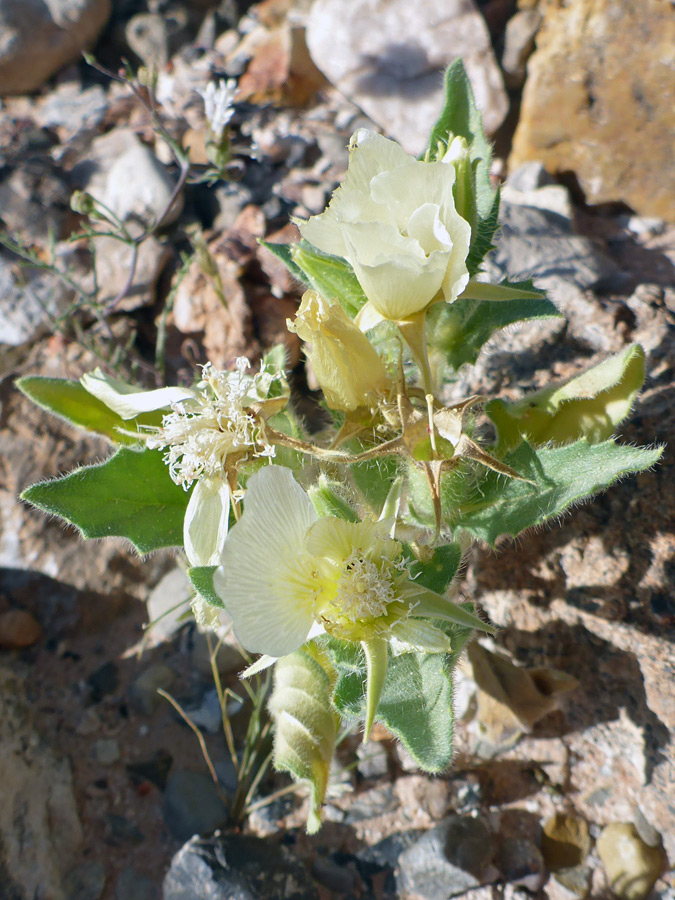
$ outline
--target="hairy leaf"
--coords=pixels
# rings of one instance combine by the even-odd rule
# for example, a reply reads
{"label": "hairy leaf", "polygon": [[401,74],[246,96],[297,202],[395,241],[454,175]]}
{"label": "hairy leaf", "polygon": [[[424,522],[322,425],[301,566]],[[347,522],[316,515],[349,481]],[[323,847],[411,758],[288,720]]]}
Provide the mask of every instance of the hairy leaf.
{"label": "hairy leaf", "polygon": [[[388,457],[351,465],[350,468],[354,482],[375,514],[379,516],[393,483],[399,473],[399,465],[393,457]],[[354,452],[358,452],[358,448],[353,448]]]}
{"label": "hairy leaf", "polygon": [[516,447],[524,439],[535,446],[553,442],[560,444],[584,438],[593,443],[605,440],[613,434],[619,424],[629,413],[636,396],[644,381],[644,351],[640,345],[634,343],[621,353],[613,356],[591,369],[564,382],[526,396],[521,400],[509,404],[497,398],[486,404],[486,412],[497,427],[500,451]]}
{"label": "hairy leaf", "polygon": [[455,542],[435,548],[432,558],[426,561],[416,560],[410,563],[409,570],[415,582],[439,594],[443,594],[454,578],[461,562],[462,554],[461,547]]}
{"label": "hairy leaf", "polygon": [[59,516],[78,528],[86,539],[114,536],[127,538],[141,554],[165,547],[183,545],[183,520],[190,495],[172,481],[160,451],[123,448],[101,465],[79,468],[65,477],[33,485],[23,492],[22,499],[47,512]]}
{"label": "hairy leaf", "polygon": [[427,321],[430,347],[441,355],[456,371],[463,363],[474,363],[483,347],[496,331],[521,321],[562,316],[554,304],[544,297],[534,287],[531,282],[511,283],[504,281],[498,287],[531,292],[530,298],[495,300],[475,300],[461,297],[452,304],[439,303],[431,307]]}
{"label": "hairy leaf", "polygon": [[[121,434],[119,428],[129,432],[137,426],[124,420],[91,394],[77,381],[39,376],[25,376],[16,382],[18,388],[37,405],[78,427],[101,435],[118,444],[137,444],[139,439],[129,434]],[[139,416],[136,420],[140,425],[160,425],[162,416],[159,412]]]}
{"label": "hairy leaf", "polygon": [[187,573],[190,580],[197,593],[208,603],[215,607],[221,608],[225,608],[223,601],[217,593],[213,584],[213,575],[217,567],[215,566],[200,566],[189,568]]}
{"label": "hairy leaf", "polygon": [[308,833],[315,833],[321,826],[321,807],[324,801],[337,732],[338,719],[330,703],[331,679],[326,670],[309,651],[302,649],[276,661],[274,689],[268,705],[275,722],[274,753],[274,764],[277,769],[286,771],[297,781],[307,782],[310,787],[310,810],[307,826]]}
{"label": "hairy leaf", "polygon": [[606,488],[621,477],[641,471],[655,464],[662,454],[663,448],[637,448],[619,445],[610,440],[597,444],[581,440],[567,446],[535,449],[525,442],[505,456],[505,461],[529,481],[504,478],[489,470],[474,490],[474,502],[452,510],[448,504],[445,510],[451,527],[464,529],[478,539],[493,544],[501,534],[516,535],[528,528],[539,525],[560,514],[576,503]]}
{"label": "hairy leaf", "polygon": [[302,271],[309,285],[329,300],[337,299],[349,316],[353,318],[366,302],[366,297],[350,265],[343,259],[323,253],[304,240],[292,247],[291,253],[293,261]]}

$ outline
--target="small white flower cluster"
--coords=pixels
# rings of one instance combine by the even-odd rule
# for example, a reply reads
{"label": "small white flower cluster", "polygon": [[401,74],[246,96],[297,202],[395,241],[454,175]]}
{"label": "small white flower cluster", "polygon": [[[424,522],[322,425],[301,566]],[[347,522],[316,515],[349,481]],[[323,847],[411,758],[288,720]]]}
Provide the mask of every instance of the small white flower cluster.
{"label": "small white flower cluster", "polygon": [[234,114],[233,102],[237,92],[237,85],[235,79],[220,80],[217,85],[211,81],[206,88],[198,91],[204,102],[205,115],[214,138],[219,141],[225,129]]}
{"label": "small white flower cluster", "polygon": [[254,377],[245,373],[251,364],[244,358],[238,358],[234,372],[217,371],[210,363],[203,367],[203,378],[192,399],[172,405],[172,412],[163,417],[162,428],[146,441],[151,449],[167,449],[164,459],[168,465],[172,479],[187,490],[194,481],[201,477],[223,476],[227,455],[247,447],[252,448],[255,456],[274,456],[276,448],[260,440],[258,424],[248,409],[258,394],[258,381],[267,374],[263,371]]}

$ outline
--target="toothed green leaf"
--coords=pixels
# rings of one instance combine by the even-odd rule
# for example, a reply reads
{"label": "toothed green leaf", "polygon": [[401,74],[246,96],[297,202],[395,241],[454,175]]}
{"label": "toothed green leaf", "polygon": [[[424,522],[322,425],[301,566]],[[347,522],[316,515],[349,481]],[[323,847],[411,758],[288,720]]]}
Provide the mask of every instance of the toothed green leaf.
{"label": "toothed green leaf", "polygon": [[131,435],[120,433],[119,429],[134,431],[137,423],[144,425],[161,425],[162,416],[160,412],[141,415],[132,423],[123,419],[90,393],[77,381],[39,376],[25,376],[16,382],[18,388],[30,399],[42,408],[80,428],[101,435],[118,444],[128,445],[138,443],[139,439]]}
{"label": "toothed green leaf", "polygon": [[123,448],[104,463],[78,469],[64,477],[33,485],[23,492],[22,499],[47,512],[59,516],[79,529],[85,538],[122,537],[128,539],[141,555],[163,547],[183,545],[183,520],[190,495],[172,481],[160,451]]}
{"label": "toothed green leaf", "polygon": [[619,478],[647,469],[657,463],[664,448],[637,448],[619,445],[610,440],[595,445],[582,440],[562,447],[535,449],[525,442],[505,456],[505,461],[529,481],[510,479],[489,470],[475,488],[473,500],[454,512],[447,510],[453,528],[463,528],[478,539],[493,544],[501,534],[516,535],[528,528],[536,526],[558,516],[571,506],[607,488]]}
{"label": "toothed green leaf", "polygon": [[495,300],[477,300],[461,297],[452,304],[439,303],[432,306],[427,317],[428,339],[430,348],[438,353],[456,370],[464,363],[474,363],[483,347],[496,331],[521,321],[553,317],[560,318],[561,314],[553,304],[534,288],[531,281],[516,283],[504,281],[494,289],[521,290],[530,294],[530,298]]}

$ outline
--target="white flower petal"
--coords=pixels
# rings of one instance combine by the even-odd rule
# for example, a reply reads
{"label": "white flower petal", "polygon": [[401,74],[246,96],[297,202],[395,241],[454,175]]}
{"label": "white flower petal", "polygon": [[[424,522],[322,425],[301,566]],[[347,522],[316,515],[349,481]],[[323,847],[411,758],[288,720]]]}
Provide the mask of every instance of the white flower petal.
{"label": "white flower petal", "polygon": [[93,372],[84,374],[79,380],[85,389],[125,420],[133,418],[142,413],[168,408],[174,403],[196,399],[195,392],[187,388],[169,387],[148,391],[139,391],[136,387],[106,376],[99,368]]}
{"label": "white flower petal", "polygon": [[355,190],[370,194],[370,181],[381,172],[385,172],[410,163],[412,158],[405,152],[399,144],[367,129],[358,129],[351,138],[350,145],[351,152],[348,169],[343,186],[351,191]]}
{"label": "white flower petal", "polygon": [[241,679],[245,679],[257,674],[273,665],[277,662],[277,657],[273,657],[268,655],[262,655],[262,656],[238,675]]}
{"label": "white flower petal", "polygon": [[230,531],[222,553],[222,564],[214,574],[214,585],[232,618],[234,631],[240,642],[247,650],[279,657],[295,651],[306,640],[313,623],[314,584],[310,558],[304,548],[305,533],[317,518],[310,500],[295,480],[290,470],[279,466],[268,466],[259,471],[249,480],[245,497],[245,509],[241,519]]}
{"label": "white flower petal", "polygon": [[449,253],[452,248],[452,240],[440,217],[440,211],[438,205],[433,203],[425,203],[413,212],[408,221],[407,227],[408,235],[418,241],[427,256],[434,252],[442,252]]}
{"label": "white flower petal", "polygon": [[219,564],[228,530],[230,507],[230,490],[224,479],[202,478],[196,484],[189,501],[184,520],[184,543],[186,555],[191,566],[210,566]]}
{"label": "white flower petal", "polygon": [[384,318],[373,306],[370,302],[366,302],[354,318],[354,322],[361,331],[365,333],[384,320]]}
{"label": "white flower petal", "polygon": [[399,230],[405,231],[410,216],[423,202],[431,202],[445,209],[450,208],[456,216],[454,203],[453,188],[455,177],[455,167],[437,163],[425,163],[408,157],[406,166],[379,174],[371,182],[371,193],[374,200],[379,203],[386,203]]}

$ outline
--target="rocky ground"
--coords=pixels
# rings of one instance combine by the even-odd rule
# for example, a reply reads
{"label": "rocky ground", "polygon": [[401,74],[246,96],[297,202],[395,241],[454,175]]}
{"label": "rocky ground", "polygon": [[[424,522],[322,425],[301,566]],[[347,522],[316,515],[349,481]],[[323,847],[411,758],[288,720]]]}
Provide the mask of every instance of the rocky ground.
{"label": "rocky ground", "polygon": [[[672,161],[673,19],[662,0],[644,0],[639,13],[628,0],[437,2],[297,0],[166,2],[162,0],[0,0],[0,26],[11,39],[0,43],[0,216],[7,241],[0,251],[0,784],[0,898],[10,900],[188,900],[240,898],[521,898],[623,897],[652,897],[675,899],[675,535],[673,373],[675,362],[675,172]],[[27,373],[76,377],[101,362],[145,382],[188,380],[198,362],[227,363],[286,340],[299,404],[313,402],[299,347],[283,325],[299,301],[298,287],[257,239],[292,240],[290,217],[320,212],[346,168],[348,136],[360,125],[381,129],[417,153],[440,106],[440,69],[462,54],[496,146],[494,179],[506,179],[500,244],[490,261],[492,275],[533,276],[567,315],[567,324],[537,323],[497,337],[471,373],[461,373],[456,392],[512,395],[570,375],[638,340],[648,353],[648,380],[622,433],[628,442],[668,444],[661,466],[616,486],[554,527],[475,554],[461,587],[501,627],[495,642],[475,646],[458,674],[456,760],[451,771],[435,779],[419,774],[384,732],[377,732],[350,769],[358,737],[348,737],[341,749],[322,831],[311,840],[303,833],[303,793],[284,793],[234,828],[224,802],[237,785],[223,738],[206,637],[182,617],[190,591],[172,553],[138,559],[119,541],[84,544],[75,534],[16,501],[25,486],[106,456],[107,447],[32,407],[13,386],[16,377]],[[238,80],[231,179],[199,184],[208,166],[202,89],[221,76]],[[136,236],[148,232],[136,251],[112,238],[72,239],[83,221],[68,205],[75,189],[87,190],[105,202]],[[78,61],[85,46],[114,74],[125,57],[133,70],[155,70],[159,135],[149,95]],[[201,731],[220,782],[216,790],[194,734],[157,688],[167,691]],[[222,678],[236,690],[240,657],[228,646],[217,657]],[[189,150],[190,174],[177,192],[180,170],[170,151],[171,138]],[[270,774],[256,797],[269,797],[288,783]],[[238,741],[247,712],[233,705],[232,722]],[[33,261],[21,268],[17,251]]]}

